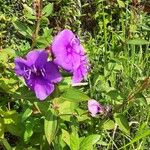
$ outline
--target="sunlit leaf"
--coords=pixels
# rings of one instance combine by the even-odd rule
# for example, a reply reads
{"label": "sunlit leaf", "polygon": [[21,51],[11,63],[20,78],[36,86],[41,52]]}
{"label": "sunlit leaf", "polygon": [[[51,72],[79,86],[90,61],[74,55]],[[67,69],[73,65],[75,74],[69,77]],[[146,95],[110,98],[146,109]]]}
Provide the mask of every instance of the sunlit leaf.
{"label": "sunlit leaf", "polygon": [[92,150],[93,145],[97,143],[99,141],[100,137],[100,135],[96,134],[92,134],[94,135],[90,135],[84,138],[80,144],[80,146],[79,150]]}
{"label": "sunlit leaf", "polygon": [[46,138],[49,144],[51,144],[51,143],[54,139],[56,135],[57,131],[57,125],[58,123],[57,118],[54,113],[53,113],[49,110],[47,113],[46,117],[44,121],[44,129]]}

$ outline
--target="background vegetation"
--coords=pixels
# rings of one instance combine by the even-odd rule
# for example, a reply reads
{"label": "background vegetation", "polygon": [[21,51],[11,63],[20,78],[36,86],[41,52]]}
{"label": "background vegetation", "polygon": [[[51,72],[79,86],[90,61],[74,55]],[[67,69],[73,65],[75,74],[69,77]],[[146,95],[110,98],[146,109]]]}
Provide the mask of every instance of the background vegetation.
{"label": "background vegetation", "polygon": [[[145,0],[63,0],[43,0],[41,4],[39,0],[0,0],[0,81],[0,149],[39,149],[46,150],[46,149],[63,150],[72,149],[70,150],[113,149],[135,149],[140,150],[145,149],[149,149],[150,145],[150,91],[149,87],[150,83],[150,45],[150,3]],[[61,96],[56,98],[54,94],[44,102],[40,102],[35,98],[34,94],[25,87],[22,79],[18,79],[14,73],[14,58],[18,56],[24,56],[30,49],[45,48],[52,42],[52,37],[64,28],[68,28],[75,32],[80,37],[88,55],[91,67],[87,80],[88,84],[84,86],[77,87],[73,89],[67,87],[70,86],[70,77],[66,76],[60,87],[64,92]],[[112,111],[107,111],[107,114],[94,118],[87,114],[87,99],[95,99],[108,108],[112,107]],[[55,108],[59,105],[58,114],[56,115],[53,109],[48,110],[49,103]],[[68,99],[64,102],[60,102],[63,98]]]}

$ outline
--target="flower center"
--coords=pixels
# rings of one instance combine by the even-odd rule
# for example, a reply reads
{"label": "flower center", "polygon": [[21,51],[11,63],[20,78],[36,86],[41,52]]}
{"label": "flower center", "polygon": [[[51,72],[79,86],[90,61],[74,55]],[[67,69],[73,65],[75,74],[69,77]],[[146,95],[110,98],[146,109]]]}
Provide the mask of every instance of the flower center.
{"label": "flower center", "polygon": [[68,44],[66,48],[68,53],[69,54],[70,54],[74,52],[76,53],[80,53],[79,44],[80,46],[80,40],[77,38],[76,37],[72,38],[72,39],[69,44]]}
{"label": "flower center", "polygon": [[24,68],[25,76],[26,79],[30,79],[31,77],[31,75],[39,76],[43,76],[44,78],[45,74],[45,69],[44,68],[38,69],[34,66],[36,65],[33,65],[32,68],[28,69],[30,68],[26,69],[28,68]]}

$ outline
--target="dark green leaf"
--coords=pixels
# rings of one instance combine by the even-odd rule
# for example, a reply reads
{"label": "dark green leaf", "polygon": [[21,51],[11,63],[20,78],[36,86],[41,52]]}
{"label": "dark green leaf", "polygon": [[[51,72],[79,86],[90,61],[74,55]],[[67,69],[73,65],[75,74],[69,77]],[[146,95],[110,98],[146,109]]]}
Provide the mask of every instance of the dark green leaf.
{"label": "dark green leaf", "polygon": [[115,121],[119,127],[119,129],[127,134],[131,133],[130,132],[130,129],[127,118],[122,114],[117,113],[113,115],[115,116],[114,117]]}

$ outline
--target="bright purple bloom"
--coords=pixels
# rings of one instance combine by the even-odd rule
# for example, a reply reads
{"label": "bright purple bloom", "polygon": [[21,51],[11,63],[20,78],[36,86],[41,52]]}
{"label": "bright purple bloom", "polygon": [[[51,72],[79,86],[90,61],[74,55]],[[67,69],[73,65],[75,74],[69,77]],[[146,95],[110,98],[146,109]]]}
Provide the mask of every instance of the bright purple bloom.
{"label": "bright purple bloom", "polygon": [[26,59],[20,58],[16,58],[15,61],[15,71],[18,76],[22,76],[24,78],[27,85],[27,86],[35,92],[37,98],[41,100],[43,100],[48,96],[54,91],[54,83],[60,82],[62,78],[59,72],[57,65],[55,64],[51,61],[47,61],[48,57],[48,53],[46,51],[42,50],[35,50],[30,52],[29,52],[26,57]]}
{"label": "bright purple bloom", "polygon": [[64,69],[68,71],[73,74],[73,83],[78,83],[84,78],[88,71],[88,64],[87,59],[85,55],[84,49],[80,42],[79,38],[75,36],[71,30],[66,29],[62,31],[54,38],[54,40],[52,44],[52,51],[55,57],[54,62],[60,66]]}
{"label": "bright purple bloom", "polygon": [[91,116],[95,117],[97,113],[101,113],[103,108],[102,107],[97,101],[92,99],[93,100],[89,100],[88,103],[88,109],[91,114]]}

